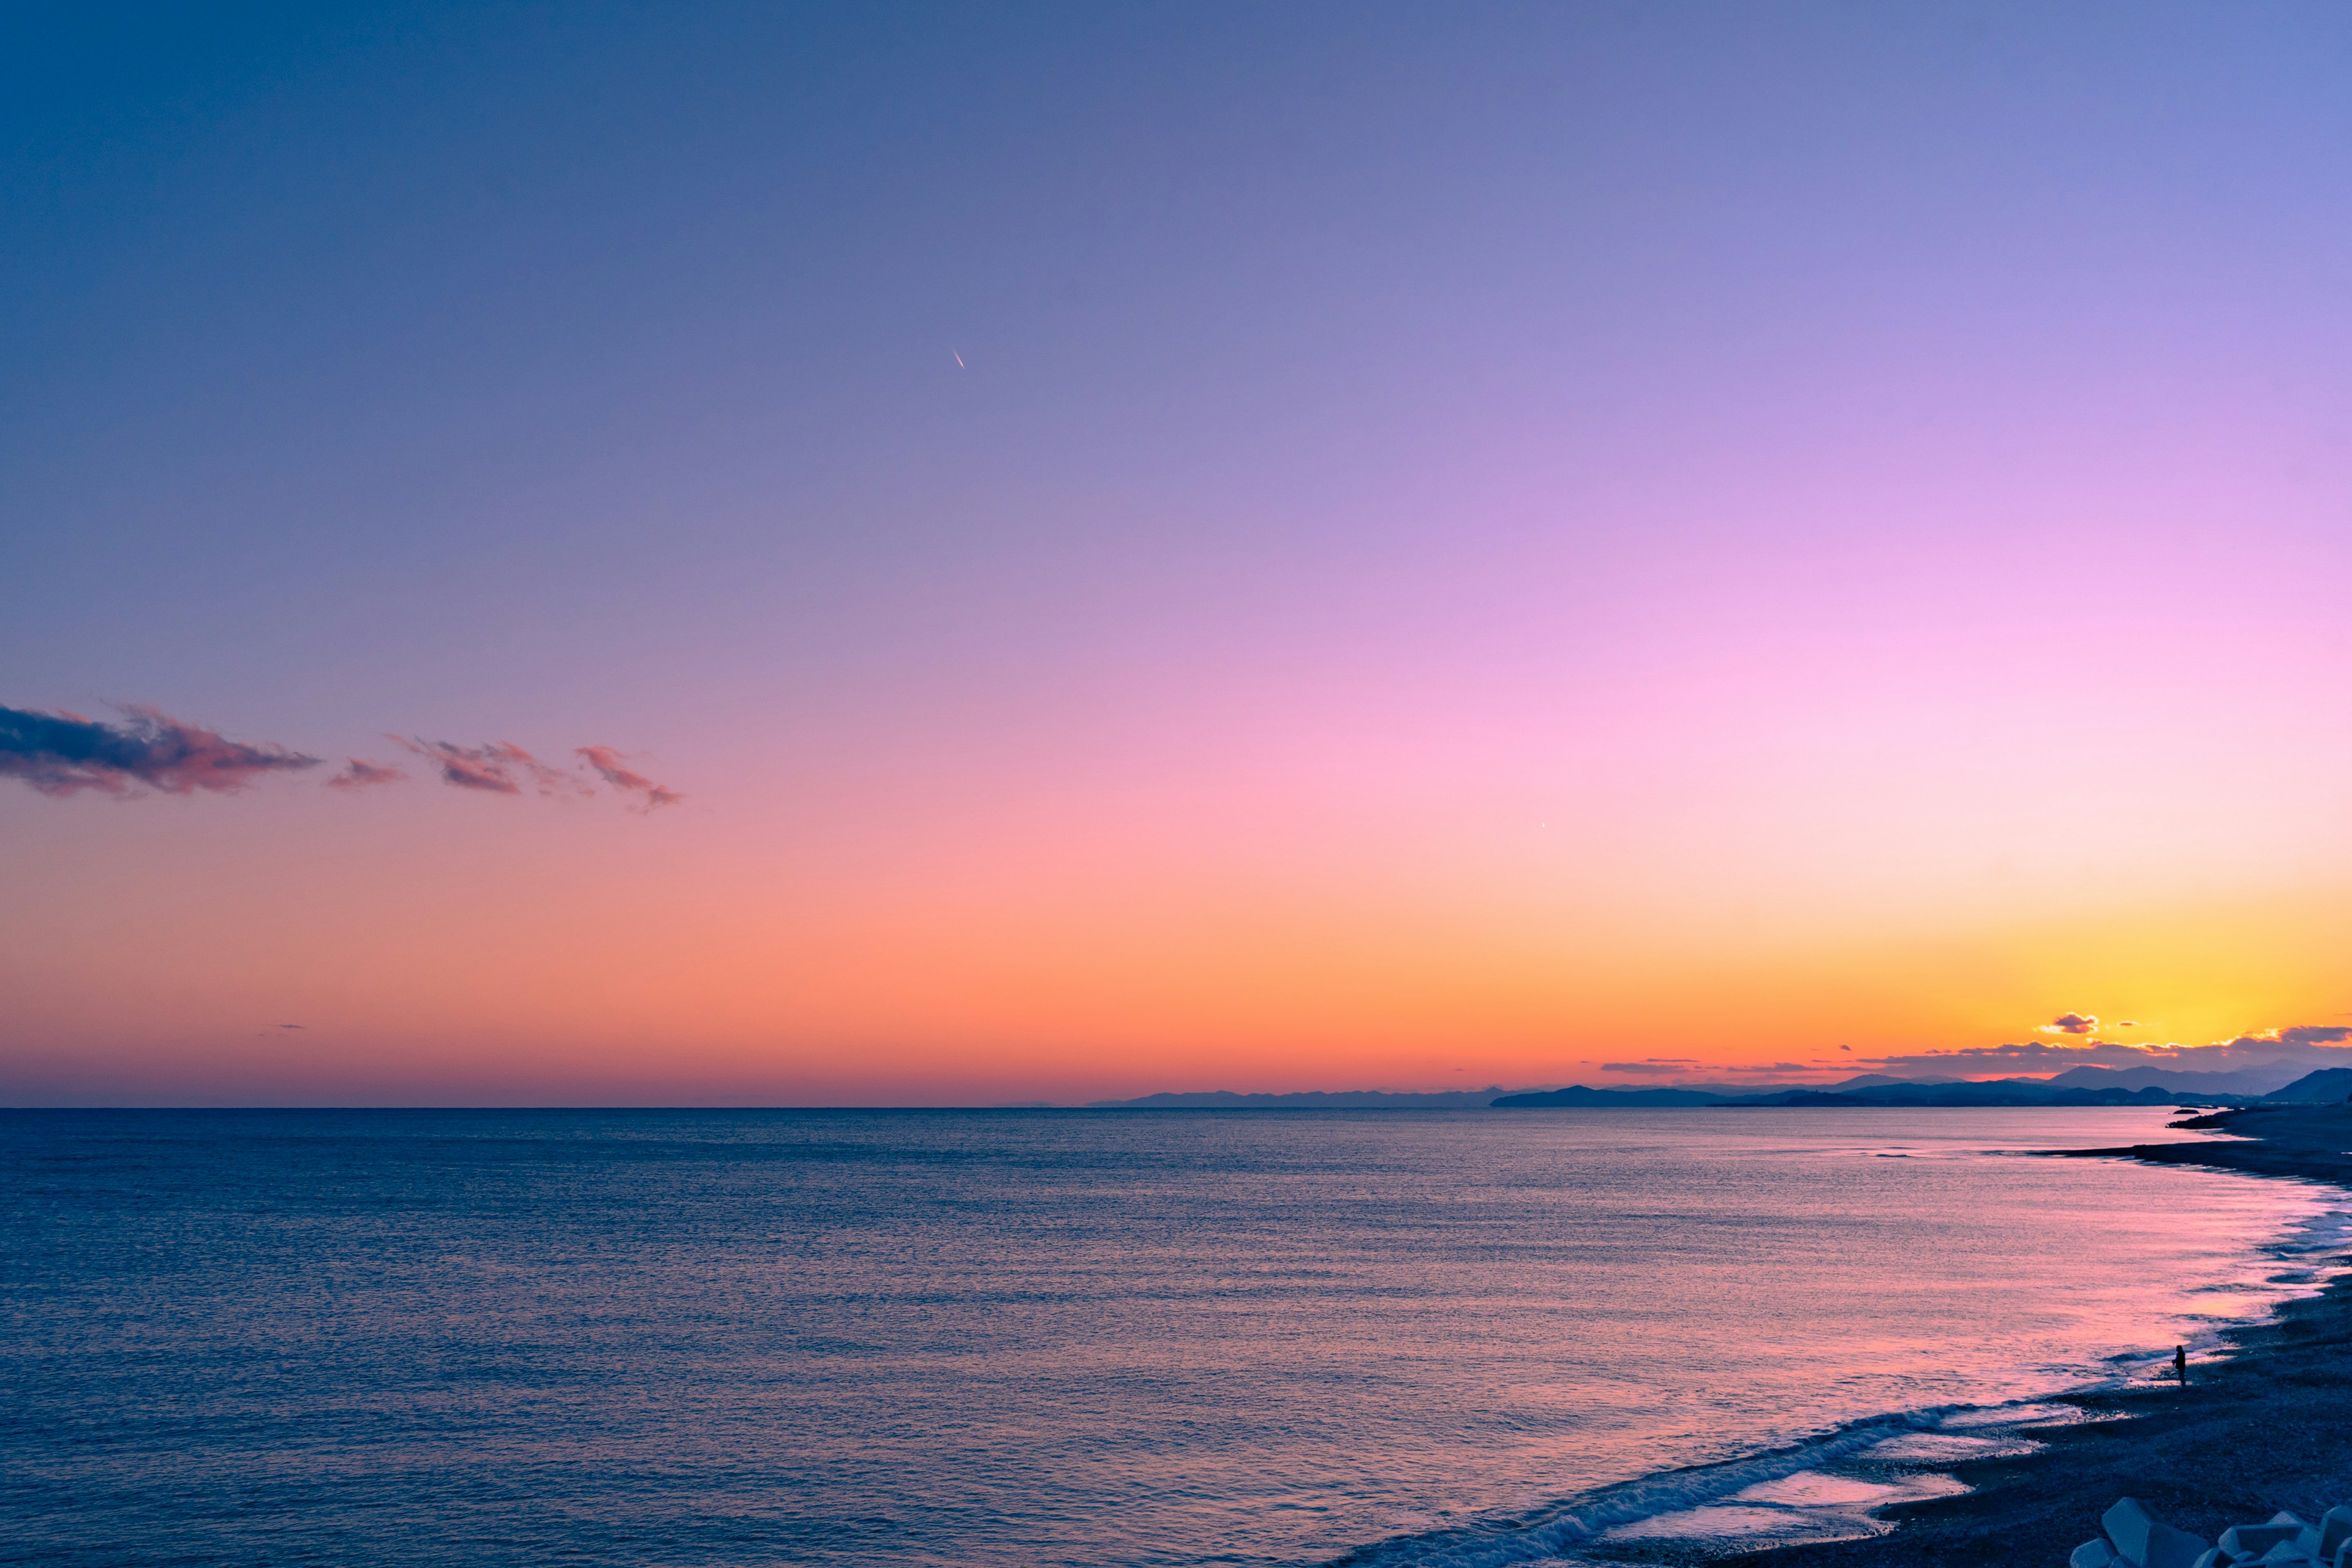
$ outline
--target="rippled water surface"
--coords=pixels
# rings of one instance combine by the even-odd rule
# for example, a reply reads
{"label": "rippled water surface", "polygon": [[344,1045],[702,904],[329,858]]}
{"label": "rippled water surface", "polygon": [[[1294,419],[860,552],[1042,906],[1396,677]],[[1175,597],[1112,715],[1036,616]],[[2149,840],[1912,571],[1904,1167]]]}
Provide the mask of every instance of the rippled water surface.
{"label": "rippled water surface", "polygon": [[[2223,1173],[2014,1153],[2162,1138],[2167,1110],[1548,1112],[30,1112],[0,1114],[0,1562],[1163,1564],[1467,1562],[1526,1555],[1530,1527],[1560,1550],[1607,1524],[1624,1534],[1693,1501],[1664,1471],[1751,1454],[1881,1414],[2042,1394],[2260,1310],[2295,1283],[2294,1256],[2330,1236],[2333,1192]],[[1843,1482],[1779,1466],[1716,1489],[1729,1514]]]}

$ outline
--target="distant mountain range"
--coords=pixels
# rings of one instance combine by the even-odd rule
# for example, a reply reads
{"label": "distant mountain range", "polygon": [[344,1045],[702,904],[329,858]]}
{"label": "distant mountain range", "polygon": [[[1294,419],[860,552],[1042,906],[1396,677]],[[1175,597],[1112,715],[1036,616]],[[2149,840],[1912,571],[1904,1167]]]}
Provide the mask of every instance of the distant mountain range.
{"label": "distant mountain range", "polygon": [[1885,1082],[1861,1087],[1801,1087],[1728,1095],[1698,1090],[1664,1089],[1596,1089],[1576,1087],[1548,1092],[1499,1096],[1489,1103],[1498,1109],[1681,1105],[1727,1108],[1810,1107],[1899,1107],[2152,1105],[2251,1103],[2255,1097],[2206,1093],[2153,1086],[2056,1087],[2045,1080],[2015,1079],[1982,1081]]}
{"label": "distant mountain range", "polygon": [[2337,1102],[2352,1098],[2352,1068],[2332,1068],[2314,1071],[2264,1097],[2273,1100],[2304,1102]]}
{"label": "distant mountain range", "polygon": [[1732,1089],[1714,1085],[1673,1089],[1567,1089],[1499,1096],[1490,1102],[1496,1107],[1691,1105],[1752,1106],[2080,1106],[2132,1104],[2245,1104],[2265,1100],[2339,1100],[2352,1094],[2352,1068],[2304,1072],[2302,1064],[2280,1063],[2226,1073],[2189,1072],[2149,1067],[2121,1069],[2084,1066],[2046,1079],[2014,1078],[1983,1080],[1937,1079],[1906,1079],[1873,1075],[1826,1086],[1796,1086]]}
{"label": "distant mountain range", "polygon": [[1863,1075],[1829,1085],[1723,1084],[1559,1089],[1506,1091],[1500,1088],[1413,1094],[1378,1090],[1242,1093],[1232,1091],[1164,1092],[1130,1100],[1094,1102],[1090,1109],[1156,1110],[1476,1109],[1854,1106],[1859,1107],[2178,1105],[2241,1105],[2263,1100],[2338,1101],[2352,1097],[2352,1067],[2304,1071],[2304,1064],[2284,1062],[2224,1073],[2199,1073],[2147,1067],[2121,1069],[2085,1066],[2046,1079],[2014,1078],[1984,1080]]}
{"label": "distant mountain range", "polygon": [[2195,1092],[2270,1097],[2307,1072],[2304,1063],[2280,1062],[2223,1073],[2200,1073],[2147,1067],[2121,1069],[2098,1067],[2079,1067],[2047,1080],[2053,1088],[2121,1088],[2134,1089],[2154,1087]]}

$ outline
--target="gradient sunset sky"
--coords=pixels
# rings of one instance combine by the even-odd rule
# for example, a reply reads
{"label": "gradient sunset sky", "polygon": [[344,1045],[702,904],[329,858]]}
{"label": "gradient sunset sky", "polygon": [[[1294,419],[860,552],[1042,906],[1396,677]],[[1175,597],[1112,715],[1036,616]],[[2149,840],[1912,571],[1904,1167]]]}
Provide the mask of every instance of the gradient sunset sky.
{"label": "gradient sunset sky", "polygon": [[17,761],[0,786],[0,1103],[991,1103],[1191,1089],[1427,1089],[1906,1070],[2037,1071],[2175,1044],[2206,1066],[2263,1058],[2265,1031],[2335,1060],[2352,1010],[2352,12],[2337,5],[1570,5],[20,8],[7,20],[0,100],[0,706],[136,749],[205,733],[319,761],[191,778],[159,763]]}

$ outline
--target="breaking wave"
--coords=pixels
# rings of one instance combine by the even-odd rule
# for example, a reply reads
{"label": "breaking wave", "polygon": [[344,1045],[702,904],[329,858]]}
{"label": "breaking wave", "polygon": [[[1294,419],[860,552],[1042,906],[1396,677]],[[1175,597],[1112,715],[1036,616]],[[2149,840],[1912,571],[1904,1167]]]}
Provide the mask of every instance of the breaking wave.
{"label": "breaking wave", "polygon": [[1948,1416],[1969,1406],[1946,1406],[1870,1417],[1790,1446],[1718,1464],[1663,1472],[1587,1493],[1517,1518],[1395,1538],[1369,1545],[1337,1560],[1331,1568],[1489,1568],[1561,1558],[1580,1543],[1617,1527],[1725,1500],[1746,1489],[1848,1458],[1897,1436],[1938,1430]]}

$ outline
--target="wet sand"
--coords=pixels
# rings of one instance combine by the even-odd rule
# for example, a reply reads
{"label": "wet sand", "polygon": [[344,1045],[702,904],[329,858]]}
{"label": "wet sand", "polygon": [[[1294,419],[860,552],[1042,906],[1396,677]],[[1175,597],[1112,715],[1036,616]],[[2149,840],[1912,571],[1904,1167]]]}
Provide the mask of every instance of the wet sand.
{"label": "wet sand", "polygon": [[[2120,1495],[2138,1497],[2160,1519],[2210,1541],[2232,1523],[2260,1521],[2283,1507],[2312,1519],[2331,1505],[2352,1502],[2352,1273],[2338,1273],[2318,1297],[2290,1304],[2273,1323],[2227,1331],[2236,1353],[2225,1361],[2192,1365],[2189,1387],[2165,1383],[2063,1399],[2093,1419],[2077,1424],[2019,1428],[2044,1447],[2040,1452],[1942,1467],[1972,1489],[1963,1495],[1890,1507],[1878,1515],[1895,1530],[1874,1539],[1787,1546],[1726,1559],[1758,1568],[1842,1568],[1864,1564],[2034,1564],[2060,1568],[2074,1547],[2098,1533],[2100,1514]],[[2352,1188],[2352,1105],[2228,1110],[2176,1125],[2219,1129],[2250,1139],[2074,1152],[2052,1157],[2118,1156],[2324,1181]]]}

